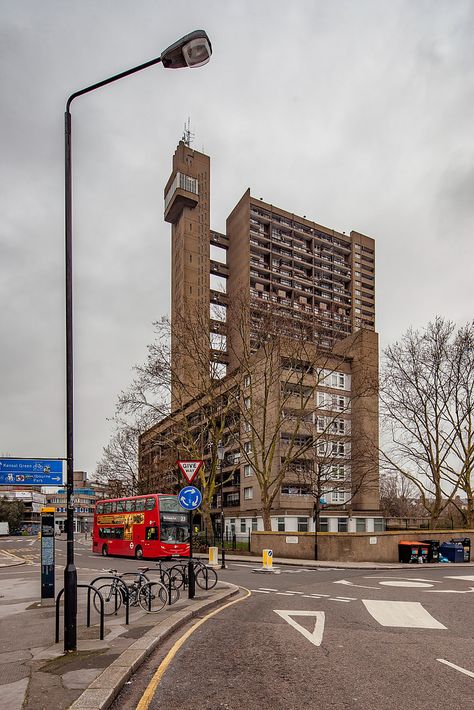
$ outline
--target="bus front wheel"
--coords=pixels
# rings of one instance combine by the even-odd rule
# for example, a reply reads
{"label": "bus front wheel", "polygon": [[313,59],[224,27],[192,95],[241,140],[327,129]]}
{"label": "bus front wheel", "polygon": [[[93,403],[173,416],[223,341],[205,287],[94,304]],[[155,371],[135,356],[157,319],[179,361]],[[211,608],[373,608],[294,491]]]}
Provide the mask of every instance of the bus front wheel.
{"label": "bus front wheel", "polygon": [[135,558],[139,560],[143,558],[143,551],[141,547],[139,546],[137,546],[135,550]]}
{"label": "bus front wheel", "polygon": [[102,550],[102,556],[106,557],[108,554],[108,552],[107,545],[103,545]]}

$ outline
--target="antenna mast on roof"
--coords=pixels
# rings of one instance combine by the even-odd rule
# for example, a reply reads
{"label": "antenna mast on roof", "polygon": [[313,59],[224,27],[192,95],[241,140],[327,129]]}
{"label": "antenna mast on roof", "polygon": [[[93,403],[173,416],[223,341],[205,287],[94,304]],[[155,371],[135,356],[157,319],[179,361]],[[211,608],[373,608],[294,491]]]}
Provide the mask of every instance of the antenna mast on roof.
{"label": "antenna mast on roof", "polygon": [[188,116],[187,125],[185,121],[184,128],[182,139],[185,144],[189,147],[194,139],[195,138],[195,134],[191,132],[190,127],[190,119]]}

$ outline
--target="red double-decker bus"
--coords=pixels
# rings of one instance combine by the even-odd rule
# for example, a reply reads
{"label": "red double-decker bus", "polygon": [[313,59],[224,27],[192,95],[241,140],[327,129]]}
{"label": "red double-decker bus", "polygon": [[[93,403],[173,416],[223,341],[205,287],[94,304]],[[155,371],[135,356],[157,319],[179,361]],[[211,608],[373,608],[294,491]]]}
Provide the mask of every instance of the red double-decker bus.
{"label": "red double-decker bus", "polygon": [[181,508],[176,495],[160,494],[150,494],[141,496],[97,501],[94,516],[93,539],[93,552],[106,556],[111,555],[156,559],[174,556],[190,556],[190,531],[188,514]]}

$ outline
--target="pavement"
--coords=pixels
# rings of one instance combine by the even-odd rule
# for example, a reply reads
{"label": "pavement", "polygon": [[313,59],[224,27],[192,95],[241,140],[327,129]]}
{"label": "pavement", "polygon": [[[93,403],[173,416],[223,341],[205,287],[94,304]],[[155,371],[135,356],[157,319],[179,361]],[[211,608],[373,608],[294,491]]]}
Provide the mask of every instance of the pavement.
{"label": "pavement", "polygon": [[[4,576],[0,591],[0,706],[13,710],[67,710],[105,710],[143,661],[169,636],[196,616],[200,615],[238,593],[240,587],[226,582],[219,582],[213,590],[196,590],[196,597],[190,601],[185,593],[179,601],[156,614],[147,614],[140,609],[130,608],[130,624],[126,625],[123,606],[116,617],[105,617],[104,641],[99,640],[98,614],[92,608],[91,628],[86,626],[85,594],[79,589],[77,623],[77,652],[64,654],[62,608],[60,623],[60,643],[54,643],[55,623],[55,607],[49,600],[42,603],[37,600],[37,582],[12,569],[8,578]],[[25,562],[14,555],[0,552],[0,565],[14,567]]]}
{"label": "pavement", "polygon": [[[220,581],[214,590],[207,591],[199,590],[194,600],[188,600],[185,594],[178,602],[154,616],[138,610],[131,610],[129,627],[125,625],[123,608],[116,617],[106,617],[104,641],[99,641],[98,623],[88,628],[85,624],[85,606],[80,593],[78,612],[78,652],[64,655],[62,639],[58,644],[54,643],[55,610],[51,603],[42,605],[36,598],[38,586],[21,577],[21,566],[17,576],[6,578],[0,592],[0,680],[2,704],[10,710],[45,710],[53,707],[59,710],[103,710],[109,707],[121,689],[144,660],[169,636],[192,619],[239,592],[238,586]],[[274,558],[274,566],[294,565],[305,568],[359,569],[363,570],[408,568],[413,570],[413,565],[394,563],[318,561],[282,558]],[[10,552],[0,549],[0,567],[15,567],[25,564],[25,560]],[[263,564],[260,557],[228,554],[228,560],[251,563],[257,570]],[[440,569],[441,564],[424,564],[423,568],[434,567]],[[83,539],[83,545],[89,545],[91,540]],[[62,636],[63,619],[61,615],[60,631]],[[474,562],[463,565],[472,567]]]}

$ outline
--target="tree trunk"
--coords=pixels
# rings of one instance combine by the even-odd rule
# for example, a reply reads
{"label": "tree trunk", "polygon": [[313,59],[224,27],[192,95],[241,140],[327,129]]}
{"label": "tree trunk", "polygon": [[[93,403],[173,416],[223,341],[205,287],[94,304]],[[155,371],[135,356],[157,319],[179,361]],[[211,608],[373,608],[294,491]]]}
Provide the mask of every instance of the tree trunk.
{"label": "tree trunk", "polygon": [[271,505],[266,501],[265,503],[262,499],[262,514],[263,518],[264,530],[270,532],[271,530],[271,516],[270,518]]}

